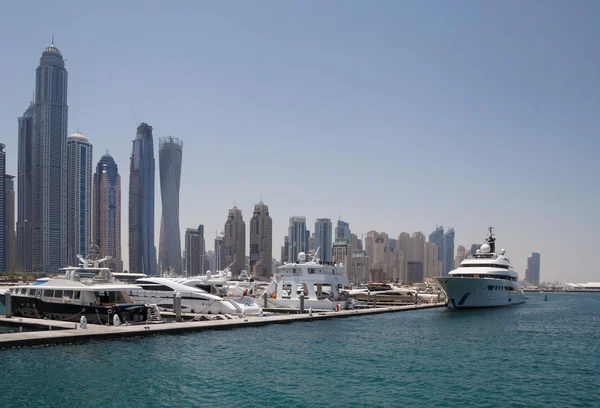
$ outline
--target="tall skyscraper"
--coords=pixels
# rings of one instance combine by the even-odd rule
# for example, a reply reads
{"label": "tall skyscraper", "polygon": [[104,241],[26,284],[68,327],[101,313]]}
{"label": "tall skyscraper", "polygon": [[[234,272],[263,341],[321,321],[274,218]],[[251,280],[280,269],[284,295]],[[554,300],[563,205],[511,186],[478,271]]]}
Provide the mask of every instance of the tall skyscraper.
{"label": "tall skyscraper", "polygon": [[189,228],[186,230],[185,237],[185,268],[187,276],[199,276],[204,275],[205,272],[204,263],[206,251],[205,249],[204,226],[200,225],[197,229]]}
{"label": "tall skyscraper", "polygon": [[437,271],[438,261],[438,248],[436,244],[429,242],[424,242],[424,277],[432,278],[437,276],[441,276],[441,271]]}
{"label": "tall skyscraper", "polygon": [[315,249],[318,249],[320,246],[319,258],[323,261],[328,262],[332,262],[332,249],[333,245],[332,238],[332,223],[330,219],[326,218],[318,218],[315,223]]}
{"label": "tall skyscraper", "polygon": [[477,250],[479,249],[480,245],[478,244],[472,244],[469,252],[471,255],[475,255]]}
{"label": "tall skyscraper", "polygon": [[118,172],[118,167],[112,156],[107,153],[102,156],[97,165],[93,183],[94,215],[94,243],[98,248],[100,257],[111,256],[111,259],[107,261],[107,266],[112,270],[118,272],[123,272],[123,267],[121,241],[121,193],[120,176]]}
{"label": "tall skyscraper", "polygon": [[214,260],[213,265],[214,271],[219,271],[223,270],[227,266],[225,263],[225,251],[224,238],[222,235],[218,235],[215,239],[214,244]]}
{"label": "tall skyscraper", "polygon": [[289,243],[288,262],[296,262],[298,259],[298,254],[301,252],[308,253],[308,241],[306,225],[306,217],[302,216],[291,216],[289,222],[290,222],[288,230]]}
{"label": "tall skyscraper", "polygon": [[173,269],[176,274],[180,274],[182,269],[181,260],[180,230],[179,219],[179,198],[182,158],[183,143],[180,139],[169,136],[159,140],[159,160],[162,210],[159,245],[159,263],[160,267],[166,270]]}
{"label": "tall skyscraper", "polygon": [[414,261],[414,254],[413,241],[409,233],[403,232],[398,235],[397,241],[397,249],[403,251],[406,261]]}
{"label": "tall skyscraper", "polygon": [[425,235],[421,231],[415,232],[411,235],[412,244],[413,248],[413,255],[412,260],[424,263],[424,245],[426,241]]}
{"label": "tall skyscraper", "polygon": [[445,252],[444,241],[444,233],[443,226],[438,226],[429,236],[429,242],[437,245],[438,251],[438,259],[442,264],[442,275],[445,276],[447,275],[444,272],[444,256]]}
{"label": "tall skyscraper", "polygon": [[91,245],[92,227],[91,221],[92,203],[92,165],[93,147],[81,132],[75,132],[70,135],[67,141],[67,230],[67,262],[74,267],[80,264],[77,255],[87,256]]}
{"label": "tall skyscraper", "polygon": [[[68,76],[62,55],[53,44],[44,50],[40,59],[40,63],[36,71],[35,99],[33,119],[32,152],[31,158],[32,174],[31,209],[32,219],[26,220],[33,224],[32,271],[45,273],[58,272],[59,268],[67,264],[67,143],[68,110],[67,103],[67,88]],[[24,191],[26,198],[29,193]]]}
{"label": "tall skyscraper", "polygon": [[454,264],[454,268],[458,268],[459,267],[461,262],[466,259],[466,253],[467,255],[466,249],[464,246],[460,245],[457,248],[457,252]]}
{"label": "tall skyscraper", "polygon": [[22,117],[18,118],[18,195],[17,244],[17,270],[20,272],[29,272],[33,271],[33,257],[34,239],[33,228],[34,224],[33,211],[34,204],[33,195],[33,155],[35,103],[32,101]]}
{"label": "tall skyscraper", "polygon": [[261,202],[254,206],[254,212],[250,222],[250,247],[249,272],[256,278],[261,278],[268,279],[273,275],[272,250],[272,220],[269,214],[268,206]]}
{"label": "tall skyscraper", "polygon": [[241,209],[240,211],[235,205],[229,212],[227,220],[224,229],[224,256],[225,268],[229,268],[234,276],[240,275],[242,271],[246,268],[245,255],[245,223],[243,220]]}
{"label": "tall skyscraper", "polygon": [[5,174],[5,192],[4,205],[5,213],[4,217],[5,227],[5,262],[6,270],[12,272],[16,271],[16,245],[15,222],[15,201],[14,180],[14,176]]}
{"label": "tall skyscraper", "polygon": [[5,178],[6,162],[6,152],[4,152],[5,144],[0,143],[0,271],[7,271],[6,264],[6,215],[6,182]]}
{"label": "tall skyscraper", "polygon": [[444,235],[444,258],[442,262],[443,264],[443,276],[447,276],[450,271],[454,269],[454,264],[455,260],[454,255],[454,245],[455,233],[453,228],[450,228]]}
{"label": "tall skyscraper", "polygon": [[526,280],[529,284],[538,286],[540,283],[540,278],[541,256],[539,253],[533,252],[531,256],[527,258]]}
{"label": "tall skyscraper", "polygon": [[141,273],[151,276],[156,275],[156,250],[154,238],[154,220],[155,164],[154,157],[152,127],[145,123],[141,123],[137,129],[137,134],[133,144],[130,168],[129,203],[129,254],[130,272]]}
{"label": "tall skyscraper", "polygon": [[352,241],[351,232],[349,227],[349,223],[341,220],[337,220],[337,225],[335,229],[335,241],[338,241],[345,242],[351,245]]}
{"label": "tall skyscraper", "polygon": [[281,263],[282,265],[288,262],[289,262],[288,255],[289,257],[289,246],[290,248],[289,241],[289,236],[285,236],[284,239],[284,245],[281,246]]}

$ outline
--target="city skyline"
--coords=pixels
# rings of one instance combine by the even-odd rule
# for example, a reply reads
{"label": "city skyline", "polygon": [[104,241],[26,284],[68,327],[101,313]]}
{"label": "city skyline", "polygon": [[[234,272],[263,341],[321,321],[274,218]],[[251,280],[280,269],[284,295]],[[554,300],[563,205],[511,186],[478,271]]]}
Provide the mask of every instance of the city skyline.
{"label": "city skyline", "polygon": [[[109,12],[82,5],[65,14],[66,5],[42,6],[33,13],[31,27],[18,27],[16,16],[27,14],[23,4],[7,4],[3,32],[11,42],[5,49],[11,64],[0,68],[4,77],[13,78],[6,91],[15,97],[0,102],[3,114],[0,123],[7,154],[7,173],[17,174],[17,135],[15,118],[21,116],[32,95],[31,69],[54,31],[69,66],[69,131],[82,127],[99,152],[110,148],[120,168],[128,168],[128,152],[136,116],[153,124],[156,136],[190,134],[188,118],[200,113],[202,122],[193,124],[197,140],[186,142],[186,152],[201,159],[184,162],[182,169],[180,223],[181,230],[203,223],[208,231],[222,230],[222,212],[234,204],[248,214],[261,194],[269,204],[273,225],[273,254],[278,254],[292,214],[303,214],[309,226],[318,218],[345,219],[358,236],[370,230],[384,231],[394,238],[400,231],[432,231],[437,221],[456,228],[456,244],[482,243],[487,225],[495,225],[498,239],[523,279],[528,255],[535,251],[544,254],[543,280],[579,281],[594,280],[597,272],[591,258],[594,231],[599,227],[595,210],[600,202],[597,191],[588,189],[599,170],[592,153],[598,150],[597,98],[598,85],[587,58],[595,49],[581,30],[597,30],[593,24],[596,7],[589,14],[555,3],[542,11],[532,5],[494,10],[478,4],[453,8],[442,4],[434,15],[422,5],[389,5],[386,16],[372,6],[356,4],[351,7],[296,5],[314,27],[314,33],[304,33],[303,26],[286,16],[284,5],[274,5],[275,20],[266,20],[249,6],[243,5],[245,25],[231,26],[229,11],[216,5],[192,6],[204,12],[202,29],[228,31],[215,44],[196,35],[181,35],[187,27],[141,37],[128,27],[136,7],[123,4],[122,15],[111,20],[115,31],[126,42],[105,41],[108,30],[94,21],[90,31],[77,16],[94,10],[99,16]],[[320,191],[315,205],[289,195],[297,189],[290,182],[310,182],[322,174],[325,162],[335,180],[335,189]],[[480,20],[507,21],[512,30],[500,30],[488,24],[475,39],[471,34]],[[353,32],[360,18],[357,9],[384,22],[377,26],[364,19],[370,31]],[[268,146],[270,160],[254,161],[251,173],[242,170],[249,156],[260,154]],[[300,56],[279,46],[277,32],[305,51]],[[165,53],[141,70],[133,68],[159,48]],[[532,35],[529,24],[517,18],[523,14],[532,17],[542,36]],[[327,22],[335,15],[346,37],[327,29]],[[511,162],[511,169],[498,169],[488,152]],[[148,4],[148,21],[160,21],[156,5]],[[186,51],[201,46],[207,55],[200,59]],[[300,167],[288,166],[290,154],[305,161]],[[215,168],[222,168],[224,157],[228,167],[222,177],[212,177]],[[240,66],[255,78],[252,84],[235,66]],[[146,85],[155,77],[165,77],[164,84]],[[244,48],[262,51],[251,60]],[[160,202],[156,204],[154,224],[159,225]],[[205,199],[195,191],[200,176]],[[578,237],[577,243],[565,242],[561,235]],[[557,27],[549,10],[563,17]],[[103,52],[115,58],[104,60],[93,57]],[[403,57],[392,56],[400,43]],[[127,249],[127,230],[123,229],[123,246]],[[128,177],[124,174],[123,190],[128,192]],[[167,61],[190,61],[173,67]],[[388,25],[403,15],[402,24]],[[167,102],[178,99],[177,106],[169,107]],[[462,51],[464,58],[448,58]],[[253,141],[264,140],[260,150]],[[395,194],[389,186],[402,186]],[[435,26],[441,15],[445,24]],[[381,181],[382,174],[395,176]],[[201,68],[204,80],[195,74]],[[429,160],[434,154],[444,159]]]}

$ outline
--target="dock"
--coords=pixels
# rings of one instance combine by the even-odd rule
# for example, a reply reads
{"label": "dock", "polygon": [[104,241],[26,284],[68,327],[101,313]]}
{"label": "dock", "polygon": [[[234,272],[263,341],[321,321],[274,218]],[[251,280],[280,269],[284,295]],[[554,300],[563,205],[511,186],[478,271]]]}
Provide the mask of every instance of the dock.
{"label": "dock", "polygon": [[444,307],[445,303],[379,307],[366,309],[358,309],[324,312],[317,312],[298,314],[283,314],[259,316],[254,316],[225,320],[191,321],[172,323],[156,323],[129,325],[108,326],[88,324],[86,329],[82,329],[78,323],[17,317],[7,318],[0,315],[0,324],[18,327],[24,327],[43,328],[39,331],[17,332],[0,334],[0,349],[91,341],[164,334],[176,334],[210,330],[219,330],[261,326],[269,324],[283,324],[301,321],[323,320],[337,318],[342,318],[434,308]]}

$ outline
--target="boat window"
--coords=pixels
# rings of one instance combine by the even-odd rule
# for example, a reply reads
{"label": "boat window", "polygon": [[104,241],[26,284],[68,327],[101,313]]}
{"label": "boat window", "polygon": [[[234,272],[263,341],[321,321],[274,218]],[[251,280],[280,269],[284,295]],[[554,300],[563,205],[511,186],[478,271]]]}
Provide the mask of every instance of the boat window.
{"label": "boat window", "polygon": [[80,299],[80,292],[78,291],[74,291],[73,298],[74,299]]}
{"label": "boat window", "polygon": [[460,268],[477,267],[485,267],[494,268],[509,269],[511,268],[507,265],[499,264],[490,264],[475,263],[471,264],[462,264],[461,263]]}
{"label": "boat window", "polygon": [[55,290],[54,293],[54,297],[61,298],[62,298],[63,294],[63,291],[61,290]]}
{"label": "boat window", "polygon": [[489,285],[488,287],[488,291],[489,289],[490,291],[494,289],[494,286],[493,285]]}
{"label": "boat window", "polygon": [[43,291],[43,296],[46,297],[53,297],[53,290],[48,290],[48,289]]}
{"label": "boat window", "polygon": [[29,295],[31,296],[35,296],[35,289],[29,289]]}
{"label": "boat window", "polygon": [[65,290],[63,294],[64,297],[72,298],[73,296],[73,291],[71,290]]}
{"label": "boat window", "polygon": [[161,291],[173,292],[174,290],[171,288],[167,286],[163,285],[156,285],[152,284],[154,285],[140,285],[144,290],[148,290]]}
{"label": "boat window", "polygon": [[22,288],[21,290],[21,294],[26,294],[27,293],[27,289],[26,288]]}
{"label": "boat window", "polygon": [[315,269],[313,268],[309,268],[308,270],[309,274],[313,274],[315,273]]}

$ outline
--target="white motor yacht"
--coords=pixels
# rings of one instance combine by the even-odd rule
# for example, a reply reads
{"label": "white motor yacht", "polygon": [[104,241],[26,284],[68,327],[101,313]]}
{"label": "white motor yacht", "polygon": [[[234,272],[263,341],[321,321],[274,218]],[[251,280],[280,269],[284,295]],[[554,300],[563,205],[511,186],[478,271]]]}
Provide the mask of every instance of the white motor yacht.
{"label": "white motor yacht", "polygon": [[447,296],[447,306],[451,309],[464,309],[506,306],[525,303],[526,299],[524,293],[517,288],[518,275],[513,268],[503,249],[498,253],[495,252],[495,239],[492,226],[485,242],[472,258],[468,258],[461,262],[458,268],[452,271],[446,276],[434,278]]}
{"label": "white motor yacht", "polygon": [[[318,248],[312,260],[306,262],[306,254],[301,251],[298,255],[298,261],[291,263],[287,263],[277,268],[277,273],[265,292],[268,306],[278,308],[301,309],[301,301],[299,291],[304,297],[304,308],[315,310],[333,310],[337,307],[345,308],[347,301],[341,298],[339,288],[348,284],[348,278],[343,265],[319,260],[318,255],[320,248]],[[325,285],[330,287],[330,293],[328,297],[323,294],[322,289]]]}
{"label": "white motor yacht", "polygon": [[173,296],[175,292],[179,292],[181,296],[181,300],[182,312],[186,313],[205,314],[221,314],[248,315],[260,313],[261,309],[251,298],[241,301],[235,301],[231,299],[225,299],[221,297],[194,286],[191,281],[183,278],[161,278],[148,277],[136,280],[136,285],[140,285],[140,289],[131,291],[130,294],[136,301],[156,303],[160,310],[167,311],[173,311]]}

